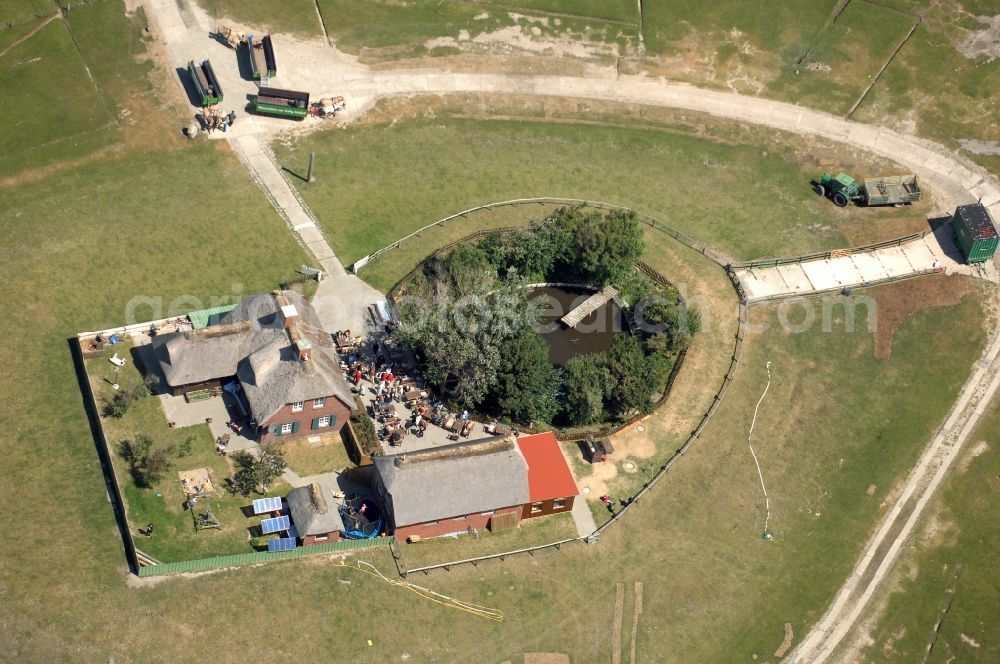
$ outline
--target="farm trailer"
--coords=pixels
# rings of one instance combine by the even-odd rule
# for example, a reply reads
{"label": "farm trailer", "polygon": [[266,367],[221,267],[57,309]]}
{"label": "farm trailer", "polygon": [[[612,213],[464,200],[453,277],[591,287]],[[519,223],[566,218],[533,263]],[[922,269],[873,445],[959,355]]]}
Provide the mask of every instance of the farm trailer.
{"label": "farm trailer", "polygon": [[252,78],[259,81],[262,77],[273,78],[277,74],[275,57],[272,40],[270,34],[258,39],[249,34],[246,41]]}
{"label": "farm trailer", "polygon": [[206,59],[199,65],[191,60],[188,65],[188,70],[196,89],[202,106],[206,107],[223,102],[223,92],[210,62]]}
{"label": "farm trailer", "polygon": [[261,87],[251,102],[251,106],[257,113],[282,117],[289,117],[301,120],[309,114],[309,93],[265,87]]}
{"label": "farm trailer", "polygon": [[856,179],[842,172],[834,176],[825,173],[813,186],[818,195],[829,197],[838,207],[843,207],[852,201],[865,206],[902,206],[920,200],[921,192],[915,175],[895,176],[876,178],[866,178],[859,188]]}

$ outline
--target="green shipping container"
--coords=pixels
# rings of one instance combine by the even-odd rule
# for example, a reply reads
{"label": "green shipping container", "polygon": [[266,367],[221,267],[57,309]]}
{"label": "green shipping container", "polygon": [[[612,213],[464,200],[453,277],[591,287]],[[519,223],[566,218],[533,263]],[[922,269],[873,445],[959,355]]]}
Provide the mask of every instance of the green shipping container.
{"label": "green shipping container", "polygon": [[997,231],[989,214],[984,206],[978,203],[958,207],[950,223],[958,245],[969,264],[984,262],[993,257],[1000,242]]}

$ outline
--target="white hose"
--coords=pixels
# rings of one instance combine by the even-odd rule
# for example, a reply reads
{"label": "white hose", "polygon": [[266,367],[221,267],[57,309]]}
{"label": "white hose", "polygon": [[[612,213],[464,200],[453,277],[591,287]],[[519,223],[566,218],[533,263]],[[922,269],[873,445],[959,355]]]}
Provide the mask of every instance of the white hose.
{"label": "white hose", "polygon": [[767,530],[770,516],[769,505],[769,498],[766,489],[759,461],[751,443],[751,439],[760,405],[768,391],[771,380],[770,371],[770,360],[766,364],[768,380],[763,392],[755,407],[754,413],[748,435],[748,446],[755,463],[759,478],[761,487],[765,502],[765,507],[766,513],[764,525],[764,537],[770,540],[770,536]]}

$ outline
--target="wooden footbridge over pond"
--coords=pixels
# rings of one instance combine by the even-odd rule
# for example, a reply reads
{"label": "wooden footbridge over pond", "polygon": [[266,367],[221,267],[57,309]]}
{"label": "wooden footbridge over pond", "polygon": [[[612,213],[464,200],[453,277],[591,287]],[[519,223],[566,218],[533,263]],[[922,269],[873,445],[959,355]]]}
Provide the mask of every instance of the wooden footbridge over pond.
{"label": "wooden footbridge over pond", "polygon": [[612,299],[617,296],[618,292],[613,286],[607,285],[600,291],[595,293],[574,309],[561,318],[561,322],[569,328],[573,328],[588,316]]}

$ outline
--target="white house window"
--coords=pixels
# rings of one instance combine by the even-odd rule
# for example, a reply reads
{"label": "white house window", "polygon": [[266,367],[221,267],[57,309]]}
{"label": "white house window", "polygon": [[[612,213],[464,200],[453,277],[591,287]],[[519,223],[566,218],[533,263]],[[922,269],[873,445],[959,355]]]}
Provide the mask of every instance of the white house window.
{"label": "white house window", "polygon": [[296,402],[292,403],[292,412],[295,413],[300,412],[303,410],[304,406],[304,402],[299,401],[301,402]]}
{"label": "white house window", "polygon": [[566,499],[555,499],[553,502],[553,509],[560,509],[565,508],[566,504]]}
{"label": "white house window", "polygon": [[313,400],[313,408],[316,409],[323,408],[325,404],[325,398],[321,397],[322,398],[317,398]]}
{"label": "white house window", "polygon": [[322,416],[317,419],[317,427],[326,427],[330,426],[331,422],[331,416]]}
{"label": "white house window", "polygon": [[540,502],[531,503],[530,512],[532,514],[540,513],[542,510],[542,503]]}
{"label": "white house window", "polygon": [[293,423],[289,422],[290,423],[285,423],[281,425],[281,429],[280,430],[281,434],[287,434],[292,433],[294,429],[293,427]]}
{"label": "white house window", "polygon": [[324,535],[319,535],[315,536],[314,541],[319,542],[323,542],[328,541],[330,535],[326,534],[322,534]]}

